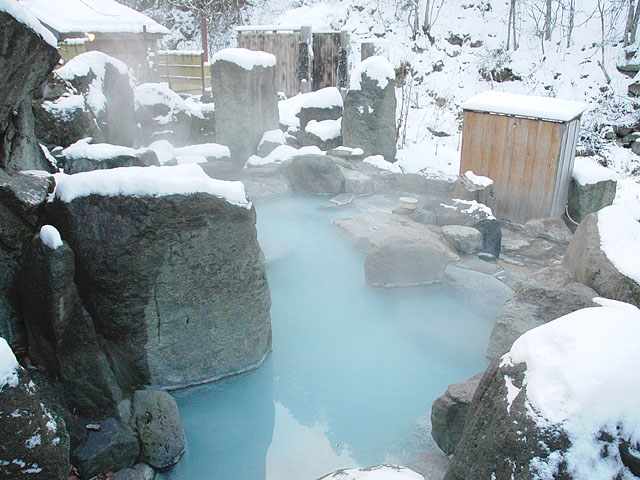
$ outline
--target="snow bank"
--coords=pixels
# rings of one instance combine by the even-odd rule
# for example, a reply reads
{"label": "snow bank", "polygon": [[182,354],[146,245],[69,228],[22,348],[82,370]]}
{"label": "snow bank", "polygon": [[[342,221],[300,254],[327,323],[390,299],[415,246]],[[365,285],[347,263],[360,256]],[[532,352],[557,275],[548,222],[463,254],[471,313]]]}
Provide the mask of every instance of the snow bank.
{"label": "snow bank", "polygon": [[17,387],[19,379],[17,371],[18,367],[18,363],[14,354],[4,338],[0,337],[0,391],[6,386],[13,387]]}
{"label": "snow bank", "polygon": [[[44,27],[33,13],[15,0],[0,0],[0,11],[6,12],[17,20],[25,25],[35,32],[47,43],[57,49],[57,41],[53,33]],[[30,2],[23,1],[22,4],[27,4]]]}
{"label": "snow bank", "polygon": [[56,186],[50,201],[54,197],[64,202],[70,202],[77,198],[94,194],[104,196],[128,195],[133,196],[164,196],[178,194],[188,195],[198,193],[207,193],[222,198],[233,204],[249,208],[251,204],[246,197],[244,186],[242,182],[236,181],[232,182],[212,179],[206,175],[200,166],[194,163],[190,164],[167,167],[129,167],[106,170],[100,170],[69,175],[62,173],[55,174]]}
{"label": "snow bank", "polygon": [[302,106],[305,108],[331,108],[336,106],[343,107],[343,101],[342,96],[338,88],[334,87],[326,87],[309,94],[303,99]]}
{"label": "snow bank", "polygon": [[618,271],[640,284],[640,254],[638,250],[640,243],[640,225],[626,208],[620,205],[613,205],[598,211],[598,228],[600,235],[600,245],[602,250]]}
{"label": "snow bank", "polygon": [[583,103],[548,97],[525,95],[494,91],[486,91],[471,98],[462,105],[462,109],[483,112],[489,112],[558,121],[569,121],[579,116],[587,109],[587,105]]}
{"label": "snow bank", "polygon": [[230,157],[230,149],[226,146],[214,143],[206,143],[204,144],[199,144],[186,146],[172,149],[172,153],[176,156],[198,156],[210,158],[226,158]]}
{"label": "snow bank", "polygon": [[288,127],[299,128],[300,126],[300,120],[298,115],[303,105],[309,97],[313,95],[312,93],[303,94],[297,95],[288,99],[279,101],[278,104],[280,123]]}
{"label": "snow bank", "polygon": [[320,154],[324,153],[316,146],[309,146],[298,149],[288,145],[280,145],[273,150],[269,155],[263,158],[256,155],[251,156],[246,163],[246,167],[267,165],[273,163],[279,163],[287,161],[298,155],[315,154]]}
{"label": "snow bank", "polygon": [[362,75],[365,74],[370,78],[377,82],[377,85],[382,89],[384,89],[390,81],[395,81],[395,72],[393,67],[387,59],[381,56],[373,56],[364,60],[356,67],[351,76],[350,85],[350,90],[361,90],[361,85]]}
{"label": "snow bank", "polygon": [[254,51],[242,48],[227,48],[219,51],[212,56],[211,61],[211,65],[213,65],[219,61],[226,61],[237,65],[246,70],[251,70],[256,67],[275,67],[276,63],[276,57],[272,54],[260,51]]}
{"label": "snow bank", "polygon": [[22,4],[29,8],[40,21],[61,33],[87,32],[96,33],[142,33],[145,26],[148,33],[157,34],[170,34],[169,30],[148,17],[114,0],[21,0]]}
{"label": "snow bank", "polygon": [[388,171],[394,173],[404,173],[398,164],[387,162],[382,155],[374,155],[376,156],[371,156],[364,158],[363,162],[370,164],[380,169]]}
{"label": "snow bank", "polygon": [[314,135],[324,141],[335,139],[341,135],[341,124],[342,120],[341,118],[337,120],[324,120],[319,122],[315,120],[310,120],[305,127],[305,131]]}
{"label": "snow bank", "polygon": [[[453,181],[457,180],[460,169],[460,152],[453,146],[438,143],[426,142],[410,145],[398,151],[396,156],[398,160],[396,163],[407,173],[418,173],[428,177],[437,178]],[[441,141],[454,142],[456,139],[444,139]]]}
{"label": "snow bank", "polygon": [[64,157],[71,160],[84,159],[90,159],[98,161],[103,161],[107,159],[119,156],[132,156],[147,151],[144,149],[138,150],[128,147],[108,144],[104,143],[92,144],[88,143],[88,139],[82,139],[66,148],[61,152]]}
{"label": "snow bank", "polygon": [[595,160],[583,157],[576,157],[574,163],[572,176],[580,185],[594,184],[602,181],[611,180],[617,181],[620,177],[618,174],[611,170],[598,164]]}
{"label": "snow bank", "polygon": [[471,181],[473,183],[480,186],[487,187],[493,184],[494,183],[492,179],[488,177],[476,175],[471,171],[470,170],[464,173],[465,177]]}
{"label": "snow bank", "polygon": [[[640,335],[640,310],[631,305],[604,299],[595,299],[601,306],[576,311],[525,333],[513,345],[510,351],[502,357],[502,365],[514,365],[526,361],[525,385],[530,416],[543,427],[549,423],[562,424],[572,444],[565,456],[572,478],[615,478],[622,465],[614,452],[609,452],[612,458],[605,462],[600,455],[601,445],[598,440],[601,430],[636,442],[640,441],[640,376],[631,374],[629,369],[640,362],[640,350],[636,342]],[[553,471],[542,477],[552,479]]]}
{"label": "snow bank", "polygon": [[285,135],[283,131],[279,129],[272,130],[266,131],[263,135],[259,144],[259,146],[267,142],[283,145],[286,141]]}
{"label": "snow bank", "polygon": [[75,111],[80,110],[85,110],[85,101],[82,95],[76,94],[78,95],[64,95],[53,101],[46,101],[42,102],[42,108],[52,115],[63,120],[68,121],[72,119]]}
{"label": "snow bank", "polygon": [[63,243],[59,232],[56,228],[51,225],[44,225],[40,230],[40,240],[47,246],[53,250],[55,250],[63,245]]}
{"label": "snow bank", "polygon": [[484,204],[478,202],[474,200],[453,199],[454,204],[464,213],[473,214],[476,212],[481,212],[487,215],[487,218],[492,219],[496,218],[493,215],[491,208]]}

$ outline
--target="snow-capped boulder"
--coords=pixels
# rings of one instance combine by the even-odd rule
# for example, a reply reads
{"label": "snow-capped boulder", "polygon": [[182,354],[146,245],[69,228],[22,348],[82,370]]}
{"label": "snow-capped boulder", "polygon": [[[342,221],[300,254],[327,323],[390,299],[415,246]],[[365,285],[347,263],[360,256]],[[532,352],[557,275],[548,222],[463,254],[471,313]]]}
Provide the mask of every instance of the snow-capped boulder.
{"label": "snow-capped boulder", "polygon": [[63,421],[44,406],[38,389],[26,371],[20,366],[5,339],[0,337],[0,429],[3,433],[0,448],[0,477],[8,479],[22,480],[26,479],[43,480],[67,480],[70,468],[69,461],[69,438]]}
{"label": "snow-capped boulder", "polygon": [[343,145],[350,147],[358,147],[363,149],[366,155],[382,155],[389,162],[395,162],[396,146],[396,115],[395,72],[388,60],[380,56],[372,56],[361,62],[351,76],[350,86],[345,98],[342,125]]}
{"label": "snow-capped boulder", "polygon": [[331,158],[324,155],[314,154],[308,154],[306,155],[297,155],[283,165],[283,171],[293,189],[296,190],[317,195],[335,195],[342,192],[344,188],[344,175],[340,169]]}
{"label": "snow-capped boulder", "polygon": [[487,351],[487,357],[491,359],[499,357],[508,351],[515,340],[524,333],[530,330],[571,312],[594,305],[592,299],[596,295],[587,288],[577,289],[571,284],[560,287],[554,287],[529,280],[523,280],[516,283],[513,297],[505,302],[497,316],[491,334]]}
{"label": "snow-capped boulder", "polygon": [[484,204],[492,209],[495,205],[496,194],[493,180],[487,177],[476,175],[471,171],[467,171],[463,175],[459,175],[455,185],[453,194],[454,198],[473,201]]}
{"label": "snow-capped boulder", "polygon": [[53,189],[53,178],[46,174],[42,176],[38,175],[16,174],[10,175],[0,169],[0,335],[13,345],[25,341],[23,323],[18,319],[19,303],[15,289],[20,260],[30,244],[37,229],[49,191]]}
{"label": "snow-capped boulder", "polygon": [[132,422],[139,435],[141,447],[141,460],[159,470],[163,470],[170,467],[177,463],[186,448],[186,440],[177,404],[174,398],[167,391],[157,390],[137,390],[133,396],[133,415]]}
{"label": "snow-capped boulder", "polygon": [[503,357],[494,361],[486,371],[475,394],[462,436],[444,480],[453,480],[474,478],[519,479],[602,479],[635,478],[629,470],[630,460],[623,451],[625,445],[635,452],[639,447],[640,417],[637,406],[640,399],[640,380],[636,375],[629,375],[629,366],[638,363],[637,339],[640,334],[640,311],[631,305],[600,299],[602,306],[579,310],[528,332],[520,337]]}
{"label": "snow-capped boulder", "polygon": [[57,51],[55,39],[52,34],[41,25],[26,8],[14,0],[0,4],[0,30],[2,34],[0,41],[0,94],[0,168],[12,171],[18,171],[26,169],[50,169],[34,135],[35,121],[31,105],[35,90],[42,84],[58,62],[60,57]]}
{"label": "snow-capped boulder", "polygon": [[460,253],[466,254],[480,251],[483,245],[482,233],[478,230],[472,227],[461,226],[457,225],[442,226],[443,237]]}
{"label": "snow-capped boulder", "polygon": [[140,452],[138,441],[131,427],[115,418],[109,418],[96,423],[98,429],[89,431],[86,441],[73,451],[72,460],[73,465],[77,467],[83,479],[90,479],[99,474],[109,471],[115,471],[133,466]]}
{"label": "snow-capped boulder", "polygon": [[362,468],[342,469],[323,476],[319,480],[407,480],[424,480],[423,476],[405,467],[384,464],[386,465],[380,465]]}
{"label": "snow-capped boulder", "polygon": [[442,281],[447,266],[453,259],[449,250],[444,243],[430,239],[420,240],[391,237],[385,242],[373,248],[367,255],[364,268],[366,281],[371,285],[377,287],[406,287],[432,284]]}
{"label": "snow-capped boulder", "polygon": [[36,122],[35,129],[36,136],[40,142],[51,148],[57,146],[66,147],[84,138],[91,137],[97,142],[104,142],[104,137],[93,113],[88,107],[85,99],[70,83],[62,79],[55,70],[49,76],[42,89],[42,94],[33,105]]}
{"label": "snow-capped boulder", "polygon": [[579,223],[589,214],[596,212],[605,207],[611,205],[616,194],[618,175],[610,169],[601,166],[589,159],[577,157],[575,160],[574,168],[569,188],[568,201],[568,213],[572,220]]}
{"label": "snow-capped boulder", "polygon": [[324,151],[334,149],[342,144],[341,125],[341,120],[328,120],[319,121],[309,120],[304,130],[299,131],[298,138],[300,145],[305,146],[316,146]]}
{"label": "snow-capped boulder", "polygon": [[194,125],[194,118],[198,118],[190,107],[179,95],[168,88],[165,84],[151,83],[146,83],[136,87],[134,92],[135,98],[135,114],[139,129],[140,140],[142,144],[147,145],[160,140],[165,140],[176,146],[188,145],[194,142],[193,134],[196,129]]}
{"label": "snow-capped boulder", "polygon": [[69,409],[80,415],[96,416],[115,415],[117,405],[121,398],[122,392],[111,369],[109,361],[96,335],[93,321],[82,305],[74,280],[75,270],[74,254],[67,243],[63,242],[58,231],[50,225],[45,225],[36,236],[21,266],[18,279],[18,293],[22,308],[21,312],[28,332],[30,357],[35,364],[45,368],[50,375],[59,378],[63,386]]}
{"label": "snow-capped boulder", "polygon": [[71,145],[62,151],[60,155],[59,166],[63,168],[64,172],[68,174],[72,174],[104,169],[111,169],[120,167],[143,166],[161,166],[157,155],[153,150],[147,149],[140,149],[136,150],[132,148],[121,146],[102,143],[92,144],[84,139]]}
{"label": "snow-capped boulder", "polygon": [[343,113],[343,100],[340,91],[335,87],[327,87],[311,93],[304,96],[299,112],[297,114],[300,120],[300,130],[304,131],[308,123],[312,120],[319,122],[326,120],[337,120],[341,118]]}
{"label": "snow-capped boulder", "polygon": [[244,166],[248,158],[256,153],[264,133],[279,128],[278,101],[276,83],[275,56],[265,52],[257,52],[239,48],[223,49],[212,56],[211,63],[212,88],[216,110],[215,121],[216,141],[230,148],[232,160],[240,166]]}
{"label": "snow-capped boulder", "polygon": [[258,146],[257,152],[257,156],[262,158],[266,157],[274,151],[278,147],[286,144],[286,139],[285,134],[281,129],[276,129],[265,132]]}
{"label": "snow-capped boulder", "polygon": [[585,217],[576,231],[563,259],[563,264],[578,282],[584,283],[605,297],[627,302],[636,305],[640,305],[640,257],[637,252],[640,244],[640,225],[623,206],[613,205]]}
{"label": "snow-capped boulder", "polygon": [[59,76],[70,83],[85,99],[87,106],[96,119],[105,141],[113,145],[133,146],[135,138],[134,96],[127,66],[122,62],[99,51],[90,51],[75,57],[57,71]]}
{"label": "snow-capped boulder", "polygon": [[471,402],[482,377],[482,373],[473,377],[466,381],[449,385],[444,394],[439,397],[433,402],[431,410],[431,434],[438,447],[448,455],[453,454],[461,438]]}
{"label": "snow-capped boulder", "polygon": [[246,198],[243,183],[212,180],[196,163],[171,167],[131,167],[69,175],[57,174],[54,200],[48,206],[51,220],[74,251],[76,259],[76,280],[87,309],[94,319],[97,333],[103,337],[106,352],[134,388],[138,385],[174,386],[187,385],[238,373],[259,366],[271,348],[270,297],[264,265],[261,261],[255,225],[255,208]]}

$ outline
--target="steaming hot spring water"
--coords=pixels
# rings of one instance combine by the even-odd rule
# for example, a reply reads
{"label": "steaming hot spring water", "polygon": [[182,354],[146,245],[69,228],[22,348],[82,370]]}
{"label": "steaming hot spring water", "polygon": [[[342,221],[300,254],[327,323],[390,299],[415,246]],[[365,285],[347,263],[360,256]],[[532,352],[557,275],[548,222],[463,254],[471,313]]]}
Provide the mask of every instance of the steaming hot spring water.
{"label": "steaming hot spring water", "polygon": [[357,204],[331,208],[327,198],[296,195],[256,205],[259,241],[265,253],[272,300],[273,352],[259,369],[218,382],[175,392],[188,442],[187,452],[175,468],[158,476],[167,480],[312,480],[340,468],[390,463],[406,464],[424,451],[437,449],[430,435],[430,411],[432,402],[445,391],[448,384],[465,380],[487,368],[485,352],[493,322],[501,303],[510,296],[510,290],[494,277],[454,266],[448,267],[449,282],[429,286],[406,288],[374,288],[365,283],[363,254],[342,237],[329,221],[361,212]]}

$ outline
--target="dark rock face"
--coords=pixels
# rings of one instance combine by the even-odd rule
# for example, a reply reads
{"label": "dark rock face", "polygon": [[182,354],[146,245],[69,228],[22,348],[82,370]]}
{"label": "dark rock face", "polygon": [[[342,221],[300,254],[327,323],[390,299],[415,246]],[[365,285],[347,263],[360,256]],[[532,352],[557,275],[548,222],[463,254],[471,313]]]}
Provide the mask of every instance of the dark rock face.
{"label": "dark rock face", "polygon": [[586,291],[576,291],[567,287],[556,288],[533,281],[521,281],[516,284],[514,296],[505,303],[497,317],[492,330],[486,357],[493,359],[501,356],[508,351],[517,338],[527,331],[574,311],[584,308],[596,306],[592,301],[593,296]]}
{"label": "dark rock face", "polygon": [[481,373],[464,382],[449,385],[444,394],[436,399],[433,403],[431,412],[432,436],[437,444],[446,454],[450,455],[454,453],[462,435],[470,405],[477,389],[483,374]]}
{"label": "dark rock face", "polygon": [[249,70],[226,60],[218,59],[211,65],[212,88],[215,106],[215,123],[216,141],[230,148],[232,160],[242,166],[250,156],[255,154],[264,132],[279,128],[279,118],[277,102],[276,77],[275,66],[255,66]]}
{"label": "dark rock face", "polygon": [[350,147],[358,147],[363,149],[366,155],[383,155],[386,161],[394,162],[396,153],[396,105],[395,86],[393,80],[389,81],[383,90],[376,80],[371,78],[364,71],[361,77],[361,88],[357,90],[351,88],[346,94],[342,124],[343,145]]}
{"label": "dark rock face", "polygon": [[69,438],[63,420],[56,416],[43,405],[38,389],[22,367],[18,367],[16,385],[8,384],[0,388],[0,429],[3,433],[0,448],[0,477],[8,479],[67,480],[70,468],[69,459]]}
{"label": "dark rock face", "polygon": [[235,374],[259,365],[271,348],[270,297],[264,265],[261,261],[255,226],[255,210],[230,204],[226,200],[206,194],[154,197],[104,197],[93,195],[77,198],[68,204],[57,200],[49,204],[52,221],[76,254],[76,280],[84,304],[94,321],[97,334],[103,338],[103,345],[123,390],[130,391],[141,385],[183,386]]}
{"label": "dark rock face", "polygon": [[90,431],[86,442],[74,451],[72,459],[73,463],[79,470],[83,479],[89,479],[100,473],[110,470],[118,470],[132,466],[139,454],[139,444],[131,428],[127,425],[113,418],[109,418],[98,423],[100,431]]}
{"label": "dark rock face", "polygon": [[42,84],[58,62],[60,57],[55,47],[48,44],[34,31],[5,12],[0,12],[0,31],[4,32],[0,39],[0,90],[2,94],[0,100],[0,168],[10,171],[17,171],[27,169],[48,169],[49,167],[41,151],[34,134],[35,122],[31,108],[31,101],[34,91]]}
{"label": "dark rock face", "polygon": [[28,332],[30,354],[36,365],[44,366],[49,373],[60,378],[64,386],[69,408],[81,415],[91,415],[102,416],[115,414],[117,404],[122,394],[95,331],[92,320],[83,307],[74,282],[75,266],[73,253],[66,243],[54,250],[43,243],[36,237],[20,271],[18,284],[23,316]]}
{"label": "dark rock face", "polygon": [[[457,447],[445,480],[491,479],[506,479],[515,478],[525,480],[536,478],[530,462],[537,457],[544,463],[553,451],[566,451],[570,444],[566,433],[558,426],[550,423],[545,427],[539,427],[529,414],[526,403],[526,388],[523,384],[526,364],[500,366],[500,359],[493,362],[484,374],[476,391],[468,415],[462,437]],[[561,480],[572,479],[560,464],[559,475],[553,477]],[[507,379],[513,388],[519,390],[515,398],[509,398]]]}
{"label": "dark rock face", "polygon": [[300,130],[303,131],[310,120],[315,120],[319,122],[325,120],[339,120],[343,113],[343,109],[342,105],[334,105],[330,107],[323,107],[313,106],[305,107],[303,104],[297,116],[300,118]]}
{"label": "dark rock face", "polygon": [[292,188],[296,190],[317,195],[335,195],[343,191],[345,179],[343,174],[338,166],[329,157],[322,155],[309,154],[297,156],[282,166],[283,172],[287,178]]}
{"label": "dark rock face", "polygon": [[24,332],[16,312],[20,309],[15,289],[16,275],[20,259],[32,241],[35,232],[40,220],[49,191],[53,189],[53,178],[19,174],[10,175],[0,169],[0,336],[4,337],[11,345],[24,341]]}
{"label": "dark rock face", "polygon": [[637,282],[623,274],[612,264],[600,247],[600,234],[598,224],[598,213],[591,213],[582,220],[570,243],[563,260],[563,265],[577,281],[583,283],[592,288],[602,296],[629,303],[640,307],[640,286]]}
{"label": "dark rock face", "polygon": [[568,200],[568,211],[571,218],[576,222],[580,223],[588,214],[596,212],[603,208],[612,204],[616,193],[617,183],[615,180],[606,180],[591,184],[581,184],[574,179],[571,179]]}
{"label": "dark rock face", "polygon": [[177,405],[174,399],[166,391],[152,390],[139,390],[133,394],[133,423],[139,435],[142,450],[141,455],[142,460],[157,469],[162,470],[172,466],[178,462],[186,447],[186,440]]}
{"label": "dark rock face", "polygon": [[88,106],[94,116],[106,142],[114,145],[133,146],[135,134],[134,98],[127,67],[118,60],[98,51],[91,51],[80,55],[72,59],[63,67],[58,70],[58,74],[84,96]]}

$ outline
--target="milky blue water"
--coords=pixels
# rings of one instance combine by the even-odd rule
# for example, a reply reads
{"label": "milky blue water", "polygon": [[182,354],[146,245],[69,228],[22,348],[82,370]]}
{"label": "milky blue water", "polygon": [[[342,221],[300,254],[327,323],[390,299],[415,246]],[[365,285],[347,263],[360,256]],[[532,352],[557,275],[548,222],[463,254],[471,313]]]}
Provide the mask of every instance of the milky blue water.
{"label": "milky blue water", "polygon": [[[456,272],[457,283],[402,289],[379,289],[368,286],[364,277],[364,255],[353,248],[328,222],[336,217],[357,214],[357,207],[327,208],[327,198],[295,196],[257,206],[259,239],[266,255],[272,299],[273,352],[259,370],[209,385],[175,392],[187,436],[188,450],[180,463],[171,471],[160,475],[163,480],[312,480],[338,468],[393,462],[404,464],[433,445],[429,434],[429,414],[432,401],[444,392],[448,384],[467,379],[487,367],[484,354],[495,315],[508,290],[495,279],[475,272]],[[496,305],[482,308],[467,284],[485,285],[485,295],[496,295]]]}

